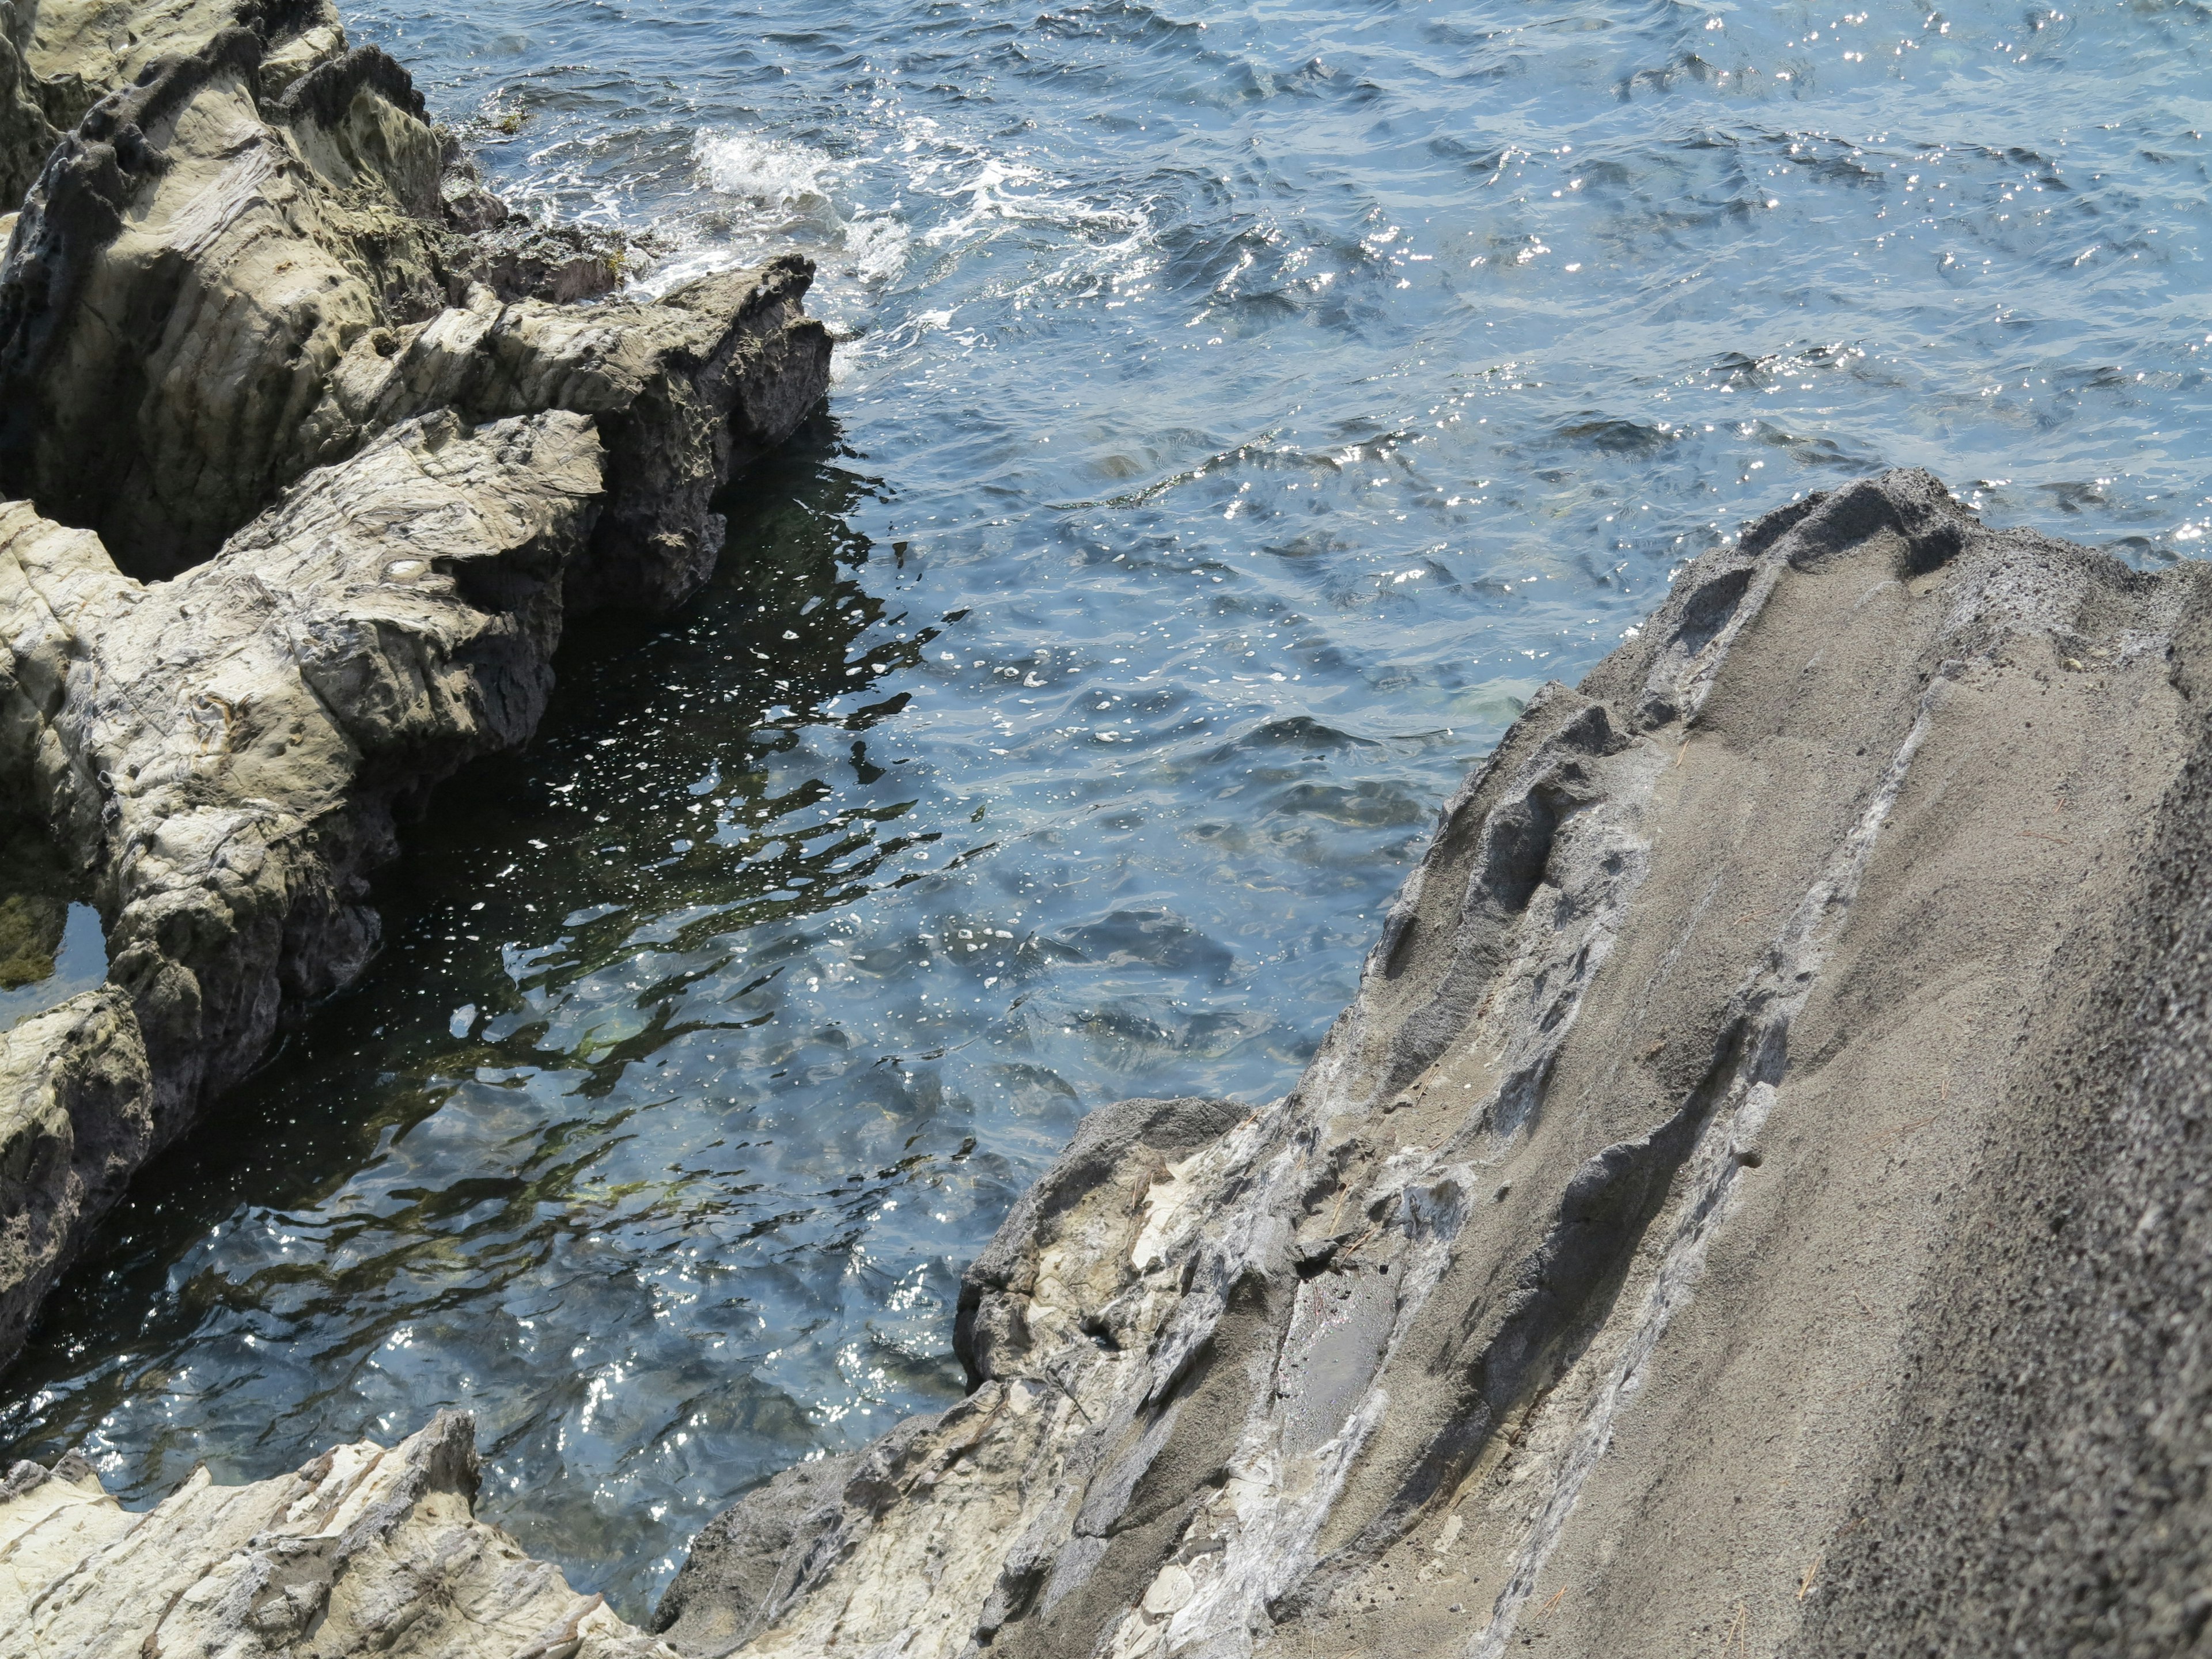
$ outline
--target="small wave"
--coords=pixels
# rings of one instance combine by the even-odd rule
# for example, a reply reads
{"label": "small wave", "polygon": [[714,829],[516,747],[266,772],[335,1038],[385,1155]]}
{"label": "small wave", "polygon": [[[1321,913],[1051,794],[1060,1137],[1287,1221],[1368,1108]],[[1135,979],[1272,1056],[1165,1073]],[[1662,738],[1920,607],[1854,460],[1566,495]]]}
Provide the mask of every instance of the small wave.
{"label": "small wave", "polygon": [[799,143],[742,132],[702,133],[695,143],[698,161],[708,183],[717,191],[771,205],[788,208],[830,204],[831,182],[842,170],[835,158]]}

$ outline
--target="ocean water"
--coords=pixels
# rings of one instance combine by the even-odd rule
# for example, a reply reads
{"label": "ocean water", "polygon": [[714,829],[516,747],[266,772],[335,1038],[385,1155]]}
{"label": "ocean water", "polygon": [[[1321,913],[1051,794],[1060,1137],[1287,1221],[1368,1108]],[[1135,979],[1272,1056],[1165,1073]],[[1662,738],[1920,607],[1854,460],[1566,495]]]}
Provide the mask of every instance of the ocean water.
{"label": "ocean water", "polygon": [[488,1513],[634,1617],[646,1612],[699,1524],[758,1480],[957,1396],[949,1329],[958,1272],[1086,1109],[1133,1093],[1279,1094],[1354,989],[1358,963],[1441,801],[1545,678],[1574,679],[1644,617],[1682,563],[1763,509],[1892,464],[1929,465],[1996,523],[2031,523],[2151,566],[2199,551],[2212,519],[2206,245],[2212,9],[2193,1],[2046,6],[1357,0],[1340,5],[484,0],[467,9],[379,1],[348,22],[404,59],[502,191],[536,211],[650,230],[642,289],[794,246],[820,262],[813,306],[841,335],[828,410],[737,493],[716,583],[678,617],[580,622],[563,650],[557,704],[530,752],[457,781],[384,885],[389,945],[374,971],[139,1186],[0,1389],[0,1440],[14,1455],[83,1444],[131,1503],[150,1504],[204,1460],[225,1480],[267,1476],[338,1438],[401,1436],[448,1404],[478,1413]]}

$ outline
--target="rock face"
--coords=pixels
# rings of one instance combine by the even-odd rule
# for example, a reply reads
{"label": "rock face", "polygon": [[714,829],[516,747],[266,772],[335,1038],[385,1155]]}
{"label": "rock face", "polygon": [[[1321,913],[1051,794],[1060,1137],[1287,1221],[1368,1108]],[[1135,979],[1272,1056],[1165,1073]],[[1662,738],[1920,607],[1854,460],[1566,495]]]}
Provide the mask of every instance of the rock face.
{"label": "rock face", "polygon": [[[2035,533],[1986,530],[1925,473],[1898,472],[1788,507],[1686,570],[1658,617],[1574,690],[1548,687],[1452,802],[1365,966],[1361,991],[1291,1096],[1255,1112],[1208,1102],[1133,1103],[1095,1117],[965,1278],[956,1340],[975,1390],[948,1413],[908,1422],[864,1455],[782,1476],[708,1528],[654,1621],[685,1653],[972,1655],[1498,1654],[1539,1640],[1570,1654],[1890,1653],[1965,1643],[1973,1651],[2165,1651],[2203,1625],[2204,1271],[2206,1203],[2189,1155],[2203,1090],[2205,567],[2149,575]],[[2070,1628],[2046,1603],[2098,1586]]]}
{"label": "rock face", "polygon": [[72,1453],[51,1469],[19,1462],[0,1485],[0,1656],[15,1659],[112,1659],[112,1656],[221,1654],[237,1659],[349,1659],[366,1652],[420,1659],[670,1659],[670,1650],[617,1619],[599,1597],[577,1595],[556,1570],[530,1559],[506,1534],[471,1517],[478,1476],[471,1418],[451,1412],[389,1450],[368,1440],[333,1449],[294,1474],[236,1488],[212,1486],[204,1468],[154,1510],[131,1515],[105,1493],[92,1467]]}
{"label": "rock face", "polygon": [[795,257],[702,279],[658,302],[562,303],[611,287],[617,246],[604,236],[532,228],[483,190],[391,58],[346,44],[325,0],[19,0],[0,7],[0,161],[45,146],[0,263],[0,781],[43,819],[97,902],[107,932],[109,984],[0,1037],[0,1365],[14,1357],[37,1305],[137,1164],[188,1131],[205,1103],[258,1062],[282,1022],[356,976],[378,942],[365,877],[398,850],[394,823],[459,765],[526,738],[544,709],[565,617],[597,605],[674,605],[708,578],[726,530],[712,503],[736,471],[791,434],[825,392],[830,338],[802,310],[812,267]]}
{"label": "rock face", "polygon": [[[157,59],[141,82],[102,100],[53,154],[26,200],[0,277],[0,486],[61,521],[95,530],[124,570],[149,580],[189,568],[309,468],[337,462],[393,422],[441,408],[477,421],[560,407],[597,417],[608,446],[611,501],[600,562],[610,596],[669,603],[701,580],[718,550],[720,525],[707,503],[731,466],[785,436],[826,386],[828,336],[798,308],[812,272],[800,259],[696,286],[666,304],[566,308],[520,291],[524,281],[574,289],[574,261],[534,264],[507,239],[488,247],[455,228],[471,196],[448,197],[447,153],[402,68],[372,46],[328,58],[282,85],[260,34],[230,27],[192,53]],[[628,593],[642,560],[656,565],[646,592]]]}

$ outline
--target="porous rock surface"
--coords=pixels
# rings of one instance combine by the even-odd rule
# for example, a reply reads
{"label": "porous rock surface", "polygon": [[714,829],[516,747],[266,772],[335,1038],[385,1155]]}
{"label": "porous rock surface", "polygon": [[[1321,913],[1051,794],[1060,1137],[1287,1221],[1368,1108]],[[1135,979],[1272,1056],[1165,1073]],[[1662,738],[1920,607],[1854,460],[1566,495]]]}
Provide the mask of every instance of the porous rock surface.
{"label": "porous rock surface", "polygon": [[1575,690],[1547,687],[1451,802],[1365,965],[1360,992],[1291,1094],[1256,1111],[1207,1101],[1132,1102],[1093,1117],[964,1279],[956,1340],[973,1393],[850,1458],[803,1466],[751,1494],[704,1531],[653,1621],[687,1655],[1443,1655],[2173,1651],[2205,1626],[2204,1200],[2191,1157],[2205,1076],[2204,566],[2149,574],[2038,533],[1985,529],[1926,473],[1895,472],[1778,511],[1686,569],[1660,613]]}
{"label": "porous rock surface", "polygon": [[108,983],[0,1036],[0,1366],[15,1357],[37,1307],[137,1165],[188,1131],[205,1103],[259,1061],[281,1024],[357,975],[377,944],[365,877],[397,851],[395,824],[460,764],[525,740],[542,713],[565,619],[593,605],[672,606],[708,578],[726,532],[714,503],[733,474],[792,433],[826,389],[830,337],[802,308],[813,269],[795,256],[701,279],[653,303],[605,297],[621,245],[603,234],[533,228],[484,191],[396,62],[374,48],[349,49],[325,0],[0,0],[0,170],[39,152],[0,264],[0,781],[44,823],[98,903],[107,935]]}
{"label": "porous rock surface", "polygon": [[82,1456],[68,1454],[51,1469],[20,1462],[0,1482],[0,1659],[180,1659],[187,1654],[245,1659],[346,1659],[373,1653],[407,1659],[673,1659],[668,1649],[619,1620],[599,1596],[577,1594],[556,1570],[531,1559],[507,1534],[471,1516],[479,1477],[471,1418],[448,1412],[394,1448],[364,1441],[331,1449],[293,1474],[241,1486],[214,1486],[204,1468],[156,1508],[138,1515],[122,1510]]}

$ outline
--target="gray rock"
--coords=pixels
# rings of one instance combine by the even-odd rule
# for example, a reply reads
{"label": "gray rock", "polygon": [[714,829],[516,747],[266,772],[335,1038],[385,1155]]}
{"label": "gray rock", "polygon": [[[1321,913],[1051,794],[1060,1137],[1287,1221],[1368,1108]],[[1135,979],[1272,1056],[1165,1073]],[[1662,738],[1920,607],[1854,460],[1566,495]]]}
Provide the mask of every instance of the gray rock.
{"label": "gray rock", "polygon": [[442,408],[475,421],[559,408],[594,416],[607,445],[611,500],[593,579],[611,599],[665,605],[696,587],[718,553],[720,526],[707,502],[731,471],[786,435],[826,388],[830,338],[799,307],[812,268],[797,258],[696,284],[664,303],[572,307],[515,295],[602,293],[611,255],[581,236],[490,229],[489,243],[449,228],[447,152],[403,69],[374,47],[328,57],[280,88],[260,34],[231,27],[192,52],[160,58],[143,82],[102,100],[58,149],[27,198],[0,276],[0,486],[60,522],[95,529],[125,571],[150,580],[192,566],[311,467],[335,463],[395,422]]}
{"label": "gray rock", "polygon": [[[0,1192],[0,1225],[45,1241],[0,1259],[0,1354],[13,1353],[32,1304],[134,1164],[187,1129],[206,1102],[257,1063],[283,1017],[349,981],[378,939],[364,877],[395,851],[394,811],[474,757],[522,742],[544,709],[573,571],[588,572],[601,498],[601,445],[587,416],[558,411],[468,428],[447,412],[404,423],[341,465],[313,473],[207,562],[172,580],[145,586],[118,573],[93,534],[55,526],[21,502],[0,506],[0,618],[12,655],[0,672],[0,776],[39,802],[92,876],[108,933],[111,990],[90,1000],[108,1048],[140,1057],[135,1072],[112,1068],[70,1108],[80,1162],[99,1152],[100,1176],[64,1174],[66,1142],[40,1154],[40,1176]],[[75,1064],[60,1022],[83,998],[10,1034],[0,1110],[47,1124]]]}
{"label": "gray rock", "polygon": [[[2043,1065],[2028,1037],[2066,987],[2090,984],[2201,728],[2172,668],[2199,673],[2211,593],[2202,566],[2151,575],[2033,532],[1987,531],[1925,473],[1898,472],[1791,506],[1689,568],[1655,618],[1573,690],[1547,687],[1450,804],[1365,965],[1360,993],[1291,1096],[1261,1109],[1127,1107],[1097,1121],[1012,1215],[963,1285],[959,1340],[976,1387],[960,1408],[913,1423],[827,1483],[748,1501],[717,1522],[657,1620],[687,1653],[974,1655],[1498,1654],[1534,1641],[1582,1654],[1899,1651],[1898,1588],[1943,1633],[1945,1563],[1975,1547],[1965,1495],[1942,1498],[1954,1543],[1905,1571],[1869,1567],[1850,1645],[1825,1632],[1823,1563],[1901,1465],[1893,1423],[1930,1331],[1953,1332],[1948,1401],[1985,1352],[2001,1291],[1976,1291],[1972,1326],[1956,1318],[1959,1222],[1986,1148],[2027,1144]],[[1980,1490],[2034,1493],[2040,1477],[2000,1469],[1992,1443]],[[2080,1279],[2048,1304],[2084,1327],[2098,1319]],[[2025,1612],[2002,1626],[2036,1651],[2067,1651]],[[2135,1553],[2194,1564],[2159,1538]],[[1921,1547],[1904,1523],[1881,1559]]]}
{"label": "gray rock", "polygon": [[0,1484],[0,1659],[101,1659],[218,1653],[240,1659],[344,1659],[369,1652],[407,1659],[671,1659],[670,1650],[613,1615],[601,1596],[578,1595],[557,1571],[529,1559],[509,1535],[471,1516],[479,1477],[471,1417],[447,1412],[392,1449],[367,1440],[331,1450],[293,1474],[242,1486],[215,1486],[204,1468],[151,1511],[130,1514],[106,1494],[89,1463],[70,1453],[51,1471],[21,1463]]}
{"label": "gray rock", "polygon": [[[0,0],[0,168],[36,151],[41,158],[0,258],[0,769],[90,884],[107,928],[109,992],[12,1035],[0,1088],[12,1176],[0,1190],[0,1366],[15,1356],[35,1307],[137,1164],[189,1130],[206,1103],[259,1061],[281,1022],[355,977],[378,940],[365,877],[396,851],[395,814],[471,757],[520,743],[543,712],[564,617],[594,605],[674,605],[707,579],[726,533],[712,501],[735,473],[790,434],[825,392],[830,340],[802,308],[813,267],[795,257],[700,280],[655,304],[605,298],[629,248],[599,234],[532,226],[483,191],[398,64],[374,47],[349,50],[325,0]],[[10,963],[32,960],[63,912],[52,898],[1,918]]]}
{"label": "gray rock", "polygon": [[92,1222],[114,1203],[150,1148],[152,1089],[147,1059],[127,998],[112,987],[86,993],[0,1033],[0,1333],[19,1333],[78,1251]]}

